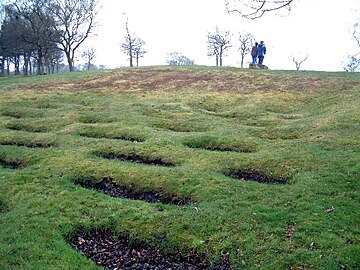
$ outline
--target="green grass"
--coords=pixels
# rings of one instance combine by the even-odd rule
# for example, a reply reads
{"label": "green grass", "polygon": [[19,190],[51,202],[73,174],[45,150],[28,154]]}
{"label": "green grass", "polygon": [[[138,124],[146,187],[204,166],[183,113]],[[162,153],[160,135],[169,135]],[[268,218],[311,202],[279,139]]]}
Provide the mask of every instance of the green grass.
{"label": "green grass", "polygon": [[[184,68],[149,67],[98,72],[87,72],[24,78],[18,77],[0,78],[0,269],[100,269],[95,264],[71,248],[67,241],[77,229],[108,228],[118,235],[125,235],[157,246],[164,251],[179,249],[186,253],[194,249],[206,254],[210,261],[219,261],[222,252],[229,252],[233,267],[240,269],[360,269],[360,183],[360,77],[355,73],[342,73],[246,70],[231,68],[188,67]],[[112,198],[99,192],[79,187],[74,181],[100,181],[104,178],[110,178],[120,185],[130,185],[141,191],[161,190],[165,194],[193,198],[195,204],[183,206],[152,204],[140,201]],[[141,157],[146,160],[160,159],[176,166],[156,166],[103,158],[108,153]],[[285,180],[286,184],[261,183],[230,177],[231,172],[255,172],[271,178]],[[8,164],[21,164],[16,169]]]}

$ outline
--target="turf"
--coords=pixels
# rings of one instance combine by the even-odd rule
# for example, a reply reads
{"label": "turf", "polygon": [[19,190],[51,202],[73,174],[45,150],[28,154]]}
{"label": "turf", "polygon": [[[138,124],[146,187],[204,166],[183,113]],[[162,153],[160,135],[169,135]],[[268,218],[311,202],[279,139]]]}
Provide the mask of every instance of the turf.
{"label": "turf", "polygon": [[[358,73],[263,71],[228,68],[193,67],[152,67],[75,73],[24,78],[20,77],[0,78],[0,269],[102,269],[70,246],[69,240],[80,230],[107,229],[116,235],[157,247],[164,253],[179,250],[184,254],[203,253],[211,263],[219,262],[224,253],[228,254],[233,269],[360,269],[360,183],[360,77]],[[100,183],[109,179],[118,186],[130,188],[138,193],[159,193],[168,198],[191,198],[191,204],[175,205],[112,197],[96,190],[80,186],[77,182]]]}

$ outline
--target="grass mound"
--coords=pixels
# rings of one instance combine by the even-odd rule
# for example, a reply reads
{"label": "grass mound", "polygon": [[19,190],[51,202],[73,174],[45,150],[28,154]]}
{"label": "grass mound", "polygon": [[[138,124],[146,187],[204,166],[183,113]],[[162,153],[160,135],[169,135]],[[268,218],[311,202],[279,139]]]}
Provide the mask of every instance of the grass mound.
{"label": "grass mound", "polygon": [[134,129],[129,129],[119,128],[121,129],[111,127],[91,126],[89,127],[81,127],[81,131],[80,129],[78,133],[80,136],[91,138],[100,138],[98,139],[104,138],[117,140],[121,140],[135,142],[143,142],[147,139],[142,135],[143,131]]}

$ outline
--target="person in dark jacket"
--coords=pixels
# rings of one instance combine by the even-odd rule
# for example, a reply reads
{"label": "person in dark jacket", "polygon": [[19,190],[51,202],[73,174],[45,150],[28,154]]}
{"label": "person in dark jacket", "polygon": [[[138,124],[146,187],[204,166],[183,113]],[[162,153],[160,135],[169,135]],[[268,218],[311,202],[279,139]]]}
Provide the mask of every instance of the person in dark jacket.
{"label": "person in dark jacket", "polygon": [[257,50],[258,44],[256,41],[255,44],[252,48],[251,53],[252,59],[252,63],[254,66],[257,62],[257,57],[258,55]]}
{"label": "person in dark jacket", "polygon": [[266,53],[266,48],[264,42],[265,41],[261,41],[259,45],[257,46],[257,50],[258,60],[259,58],[258,64],[261,65],[263,64],[264,57]]}

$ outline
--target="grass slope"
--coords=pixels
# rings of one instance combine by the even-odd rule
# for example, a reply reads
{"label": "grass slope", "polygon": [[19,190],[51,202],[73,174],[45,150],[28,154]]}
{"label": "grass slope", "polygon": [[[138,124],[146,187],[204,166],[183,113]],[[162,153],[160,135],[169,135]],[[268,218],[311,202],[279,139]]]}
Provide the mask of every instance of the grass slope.
{"label": "grass slope", "polygon": [[[68,240],[78,229],[109,228],[117,235],[122,235],[154,245],[165,251],[179,249],[186,253],[196,250],[207,255],[212,262],[219,261],[222,253],[229,253],[233,269],[360,269],[360,216],[359,212],[360,146],[360,75],[347,73],[255,71],[226,68],[190,67],[184,68],[150,67],[97,72],[79,73],[23,78],[0,78],[0,269],[100,269],[95,264],[70,247]],[[180,206],[147,203],[143,201],[113,198],[99,192],[80,187],[75,181],[101,182],[105,178],[123,186],[130,186],[141,192],[156,191],[171,196],[192,198],[196,203]],[[160,166],[103,158],[109,154],[130,157],[149,161],[160,160],[175,166]],[[281,179],[285,184],[263,183],[233,176],[240,173],[247,175],[257,174],[268,179]]]}

